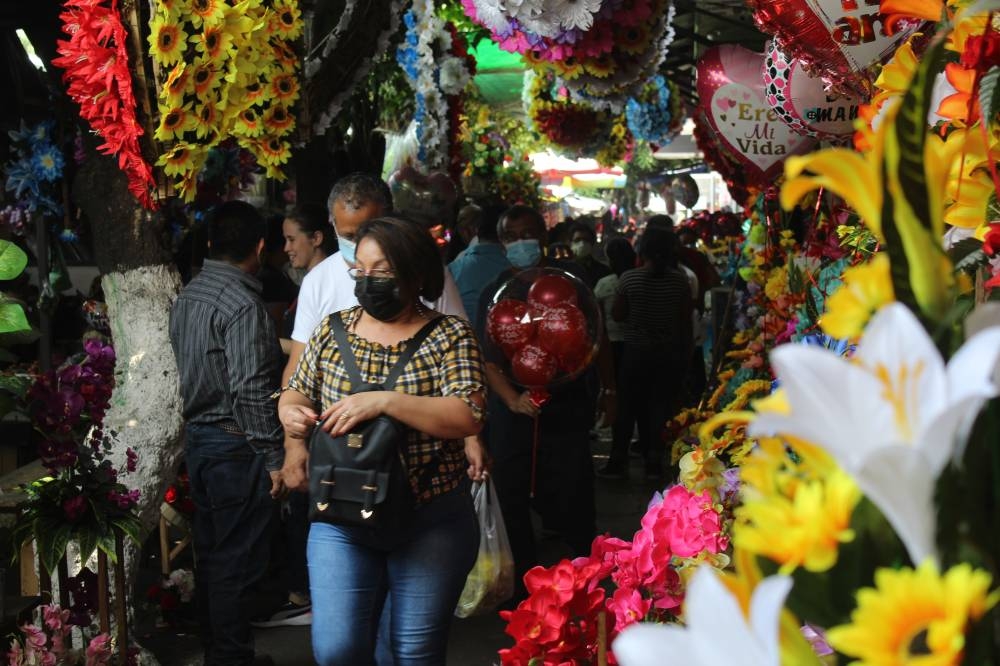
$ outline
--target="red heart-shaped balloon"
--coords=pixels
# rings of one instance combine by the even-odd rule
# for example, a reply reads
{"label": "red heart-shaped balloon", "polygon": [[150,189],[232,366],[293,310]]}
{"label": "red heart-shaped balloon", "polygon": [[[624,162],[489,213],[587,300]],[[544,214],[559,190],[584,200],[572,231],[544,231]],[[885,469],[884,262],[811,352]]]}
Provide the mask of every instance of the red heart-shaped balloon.
{"label": "red heart-shaped balloon", "polygon": [[855,95],[830,94],[827,90],[829,86],[823,79],[812,76],[803,68],[801,61],[790,58],[779,48],[775,40],[768,47],[763,74],[766,102],[794,131],[800,134],[838,143],[847,143],[854,133],[854,119],[858,117],[859,107],[864,101]]}
{"label": "red heart-shaped balloon", "polygon": [[852,92],[865,96],[871,93],[875,66],[888,59],[895,50],[919,25],[918,21],[889,21],[879,13],[879,0],[749,0],[755,21],[763,32],[774,35],[786,55],[801,62],[802,66],[813,75],[825,79],[841,92]]}
{"label": "red heart-shaped balloon", "polygon": [[793,132],[765,102],[762,72],[764,56],[735,45],[722,45],[708,49],[699,61],[697,67],[697,90],[702,111],[722,141],[727,145],[730,154],[738,160],[745,169],[748,184],[763,187],[781,174],[784,160],[790,155],[808,152],[814,141]]}

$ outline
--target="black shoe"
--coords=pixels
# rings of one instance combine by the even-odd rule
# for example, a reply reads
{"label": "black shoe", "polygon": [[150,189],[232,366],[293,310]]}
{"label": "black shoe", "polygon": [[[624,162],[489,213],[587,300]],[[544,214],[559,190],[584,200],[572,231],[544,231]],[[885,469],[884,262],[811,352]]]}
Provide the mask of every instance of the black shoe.
{"label": "black shoe", "polygon": [[623,464],[613,463],[609,462],[597,471],[596,475],[601,478],[610,479],[624,479],[627,475],[627,470]]}

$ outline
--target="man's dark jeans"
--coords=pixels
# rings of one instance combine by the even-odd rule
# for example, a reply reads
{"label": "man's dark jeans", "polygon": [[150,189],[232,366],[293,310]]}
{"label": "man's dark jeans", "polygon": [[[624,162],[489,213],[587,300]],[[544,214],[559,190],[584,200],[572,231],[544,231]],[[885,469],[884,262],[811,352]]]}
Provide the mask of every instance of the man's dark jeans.
{"label": "man's dark jeans", "polygon": [[240,666],[251,663],[254,657],[253,640],[250,624],[250,590],[266,573],[272,536],[277,524],[277,503],[268,495],[271,485],[269,475],[265,470],[263,453],[255,453],[244,436],[232,434],[213,426],[189,424],[186,428],[186,461],[190,478],[192,498],[196,506],[193,535],[196,561],[196,601],[205,644],[205,666]]}

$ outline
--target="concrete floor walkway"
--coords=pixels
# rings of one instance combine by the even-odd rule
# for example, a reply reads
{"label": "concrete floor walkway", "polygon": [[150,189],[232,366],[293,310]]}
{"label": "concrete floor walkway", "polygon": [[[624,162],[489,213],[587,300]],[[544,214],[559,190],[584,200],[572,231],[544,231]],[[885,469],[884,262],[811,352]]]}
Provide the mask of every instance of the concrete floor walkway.
{"label": "concrete floor walkway", "polygon": [[[638,460],[633,460],[629,480],[611,480],[597,479],[596,490],[598,531],[629,539],[639,527],[639,522],[653,493],[662,489],[661,484],[643,480],[643,469]],[[484,616],[455,620],[451,632],[447,663],[451,666],[491,666],[499,663],[498,650],[513,644],[513,640],[504,633],[505,624],[495,612]],[[311,652],[309,627],[282,627],[255,631],[257,653],[271,656],[277,666],[307,666],[314,663]],[[201,664],[200,644],[196,636],[157,629],[142,639],[143,646],[154,653],[163,666],[193,666]],[[539,545],[542,564],[553,564],[566,555],[561,543],[541,535]],[[605,436],[592,441],[595,469],[606,463],[610,443]]]}

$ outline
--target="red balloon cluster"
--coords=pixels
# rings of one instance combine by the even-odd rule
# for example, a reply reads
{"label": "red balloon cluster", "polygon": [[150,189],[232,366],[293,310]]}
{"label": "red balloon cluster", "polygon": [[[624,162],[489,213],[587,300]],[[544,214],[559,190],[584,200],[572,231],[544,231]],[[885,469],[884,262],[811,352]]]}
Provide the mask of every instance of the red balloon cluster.
{"label": "red balloon cluster", "polygon": [[534,281],[528,291],[527,302],[509,298],[502,299],[492,306],[487,315],[487,332],[493,342],[499,347],[510,362],[511,375],[516,382],[529,387],[543,387],[551,383],[560,372],[571,375],[582,369],[588,361],[593,342],[589,337],[587,320],[577,303],[577,288],[570,279],[559,275],[543,274]]}

